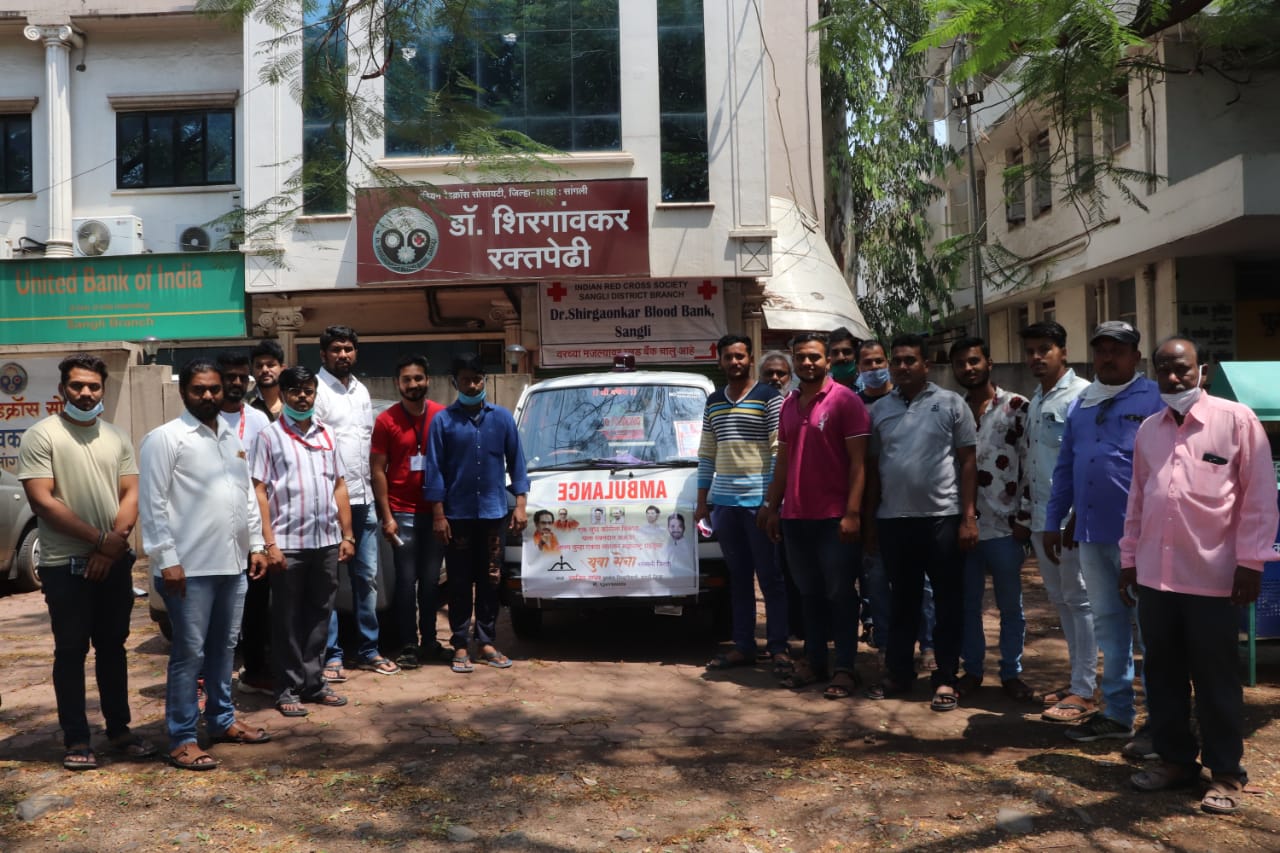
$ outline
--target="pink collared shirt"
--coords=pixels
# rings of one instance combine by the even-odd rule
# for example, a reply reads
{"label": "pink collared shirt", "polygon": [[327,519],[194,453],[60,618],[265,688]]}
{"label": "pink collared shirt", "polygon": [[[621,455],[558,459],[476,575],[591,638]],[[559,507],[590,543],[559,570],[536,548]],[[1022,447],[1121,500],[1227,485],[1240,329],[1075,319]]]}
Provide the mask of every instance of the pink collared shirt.
{"label": "pink collared shirt", "polygon": [[1155,589],[1209,597],[1230,597],[1237,565],[1261,572],[1264,563],[1277,558],[1273,548],[1279,523],[1276,478],[1265,433],[1255,414],[1243,405],[1202,394],[1179,425],[1168,407],[1144,420],[1135,438],[1133,482],[1129,493],[1123,538],[1120,542],[1121,566],[1137,568],[1138,584]]}
{"label": "pink collared shirt", "polygon": [[779,453],[788,453],[787,480],[780,514],[782,518],[818,520],[840,518],[845,514],[850,485],[848,478],[850,461],[845,439],[870,435],[870,419],[867,409],[855,393],[828,376],[822,388],[815,396],[807,410],[800,409],[800,391],[793,391],[784,401],[779,422]]}

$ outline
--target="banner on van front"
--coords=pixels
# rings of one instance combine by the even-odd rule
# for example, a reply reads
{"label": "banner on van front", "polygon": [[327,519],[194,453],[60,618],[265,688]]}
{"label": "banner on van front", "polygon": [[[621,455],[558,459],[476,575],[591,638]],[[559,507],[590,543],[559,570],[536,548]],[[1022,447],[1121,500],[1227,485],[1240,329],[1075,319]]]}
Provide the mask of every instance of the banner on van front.
{"label": "banner on van front", "polygon": [[60,413],[64,407],[64,401],[57,391],[60,380],[59,365],[62,357],[28,357],[20,355],[0,356],[0,469],[16,473],[21,438],[26,429],[49,415]]}
{"label": "banner on van front", "polygon": [[727,332],[722,283],[721,279],[691,279],[659,280],[646,279],[614,281],[557,281],[539,285],[541,364],[547,367],[611,364],[615,355],[630,352],[638,363],[716,362],[715,342]]}
{"label": "banner on van front", "polygon": [[522,553],[522,582],[524,595],[529,598],[650,597],[695,595],[698,590],[697,535],[692,512],[696,496],[696,481],[687,469],[643,478],[611,479],[607,471],[571,471],[559,476],[535,479],[528,494],[528,525],[525,532]]}

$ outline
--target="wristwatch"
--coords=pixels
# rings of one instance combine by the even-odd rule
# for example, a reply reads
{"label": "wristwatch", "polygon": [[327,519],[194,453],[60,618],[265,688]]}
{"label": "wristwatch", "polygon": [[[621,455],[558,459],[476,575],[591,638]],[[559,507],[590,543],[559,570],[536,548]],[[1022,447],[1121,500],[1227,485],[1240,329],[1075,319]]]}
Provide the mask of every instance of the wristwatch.
{"label": "wristwatch", "polygon": [[266,556],[274,543],[271,545],[263,545],[250,550],[250,555],[261,555]]}
{"label": "wristwatch", "polygon": [[344,536],[342,541],[351,543],[352,545],[356,545],[356,539],[351,536]]}

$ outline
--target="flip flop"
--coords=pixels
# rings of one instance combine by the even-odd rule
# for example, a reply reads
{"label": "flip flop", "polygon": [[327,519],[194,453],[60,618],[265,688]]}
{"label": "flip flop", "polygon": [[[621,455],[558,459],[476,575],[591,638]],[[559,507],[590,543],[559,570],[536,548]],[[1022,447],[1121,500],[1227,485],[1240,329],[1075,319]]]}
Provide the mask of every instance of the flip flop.
{"label": "flip flop", "polygon": [[723,670],[754,665],[755,660],[748,657],[736,649],[730,652],[717,655],[704,666],[708,670]]}
{"label": "flip flop", "polygon": [[378,656],[367,660],[360,661],[357,666],[360,670],[373,672],[379,674],[388,676],[400,673],[400,667],[394,662],[382,656]]}
{"label": "flip flop", "polygon": [[62,764],[65,769],[75,771],[93,770],[99,768],[96,756],[90,747],[86,746],[69,747],[65,752]]}
{"label": "flip flop", "polygon": [[830,682],[823,692],[824,699],[835,700],[849,698],[857,685],[857,679],[855,675],[845,671],[842,670],[835,672]]}
{"label": "flip flop", "polygon": [[296,718],[305,717],[309,715],[309,711],[301,706],[300,702],[280,702],[275,705],[276,710],[284,716]]}
{"label": "flip flop", "polygon": [[1240,809],[1245,789],[1244,782],[1238,778],[1215,776],[1212,782],[1201,800],[1201,810],[1207,813],[1224,815],[1233,814]]}
{"label": "flip flop", "polygon": [[1042,702],[1045,706],[1057,705],[1059,703],[1072,696],[1071,688],[1070,684],[1047,692],[1040,697]]}
{"label": "flip flop", "polygon": [[942,692],[942,687],[934,693],[930,706],[932,710],[938,712],[945,712],[954,711],[958,706],[959,695],[954,688],[945,688],[952,692]]}
{"label": "flip flop", "polygon": [[349,680],[343,672],[341,665],[326,665],[323,670],[323,676],[325,680],[330,683],[343,683]]}
{"label": "flip flop", "polygon": [[153,756],[159,751],[154,744],[133,733],[128,733],[110,741],[112,751],[122,757],[133,759],[141,759]]}
{"label": "flip flop", "polygon": [[791,673],[778,681],[781,687],[791,690],[799,690],[822,680],[805,662],[799,660]]}
{"label": "flip flop", "polygon": [[219,766],[219,762],[209,754],[200,749],[197,743],[190,742],[169,753],[168,758],[169,763],[176,768],[195,771],[205,771],[214,769]]}
{"label": "flip flop", "polygon": [[464,674],[474,672],[474,666],[468,654],[464,654],[460,657],[455,655],[451,661],[451,668],[454,673]]}
{"label": "flip flop", "polygon": [[1095,715],[1098,709],[1078,697],[1071,696],[1042,711],[1041,720],[1056,723],[1076,723]]}
{"label": "flip flop", "polygon": [[1155,792],[1190,786],[1199,779],[1198,768],[1190,768],[1164,762],[1133,774],[1130,778],[1131,786],[1136,790],[1144,792]]}
{"label": "flip flop", "polygon": [[212,741],[216,743],[233,743],[251,745],[266,743],[271,740],[271,735],[263,728],[258,728],[255,732],[236,721],[222,733],[211,737]]}
{"label": "flip flop", "polygon": [[888,679],[865,690],[866,698],[878,701],[889,698],[908,695],[912,690],[912,684],[901,684]]}
{"label": "flip flop", "polygon": [[330,690],[326,690],[312,697],[303,699],[302,703],[316,704],[325,707],[342,707],[348,704],[348,699]]}
{"label": "flip flop", "polygon": [[494,651],[482,653],[481,658],[488,666],[501,669],[510,668],[513,664],[512,660],[507,656],[501,652],[495,649]]}

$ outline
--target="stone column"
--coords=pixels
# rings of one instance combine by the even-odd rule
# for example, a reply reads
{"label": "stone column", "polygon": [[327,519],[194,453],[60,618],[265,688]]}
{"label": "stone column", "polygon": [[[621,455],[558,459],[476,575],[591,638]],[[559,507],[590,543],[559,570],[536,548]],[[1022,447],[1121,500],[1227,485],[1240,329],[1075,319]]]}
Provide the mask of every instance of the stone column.
{"label": "stone column", "polygon": [[255,321],[255,333],[260,329],[262,335],[276,338],[283,350],[287,366],[294,366],[297,362],[297,349],[296,338],[304,321],[304,313],[302,307],[268,307],[261,310]]}
{"label": "stone column", "polygon": [[743,281],[741,285],[743,334],[751,339],[753,352],[757,362],[762,354],[762,335],[764,324],[762,306],[764,299],[764,283],[760,279],[751,281]]}
{"label": "stone column", "polygon": [[72,179],[73,174],[71,141],[69,85],[70,79],[70,49],[84,45],[82,37],[70,24],[55,25],[29,25],[24,30],[25,37],[32,41],[43,41],[46,49],[46,105],[47,117],[48,209],[49,221],[46,257],[72,257],[72,218],[73,210]]}
{"label": "stone column", "polygon": [[506,347],[515,344],[523,346],[521,342],[521,324],[520,315],[507,299],[491,300],[489,318],[502,323],[504,335],[503,343],[504,347],[503,358],[506,372],[520,374],[528,372],[527,358],[529,353],[522,353],[515,367],[509,362]]}

